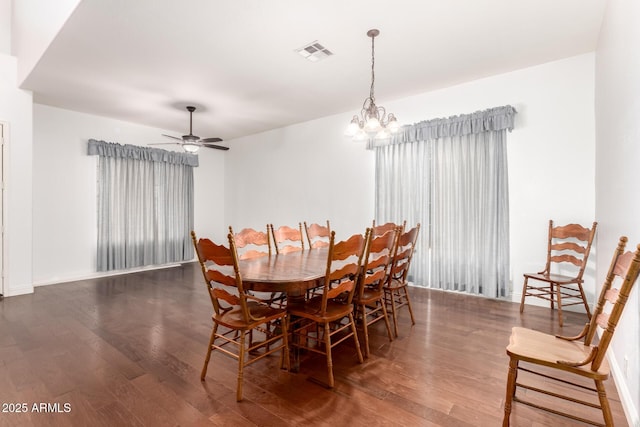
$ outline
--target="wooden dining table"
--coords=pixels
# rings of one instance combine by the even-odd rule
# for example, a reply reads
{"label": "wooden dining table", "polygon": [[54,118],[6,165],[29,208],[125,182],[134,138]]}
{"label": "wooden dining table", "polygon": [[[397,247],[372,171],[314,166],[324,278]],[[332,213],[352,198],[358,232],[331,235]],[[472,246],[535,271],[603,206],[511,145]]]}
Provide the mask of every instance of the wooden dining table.
{"label": "wooden dining table", "polygon": [[239,269],[245,289],[261,292],[282,292],[286,293],[288,301],[303,300],[307,290],[321,285],[326,272],[328,248],[315,248],[300,251],[296,251],[243,260],[239,261]]}
{"label": "wooden dining table", "polygon": [[[260,292],[285,292],[287,297],[287,305],[291,304],[304,303],[306,290],[322,285],[326,273],[328,249],[323,247],[254,258],[239,261],[239,269],[244,288],[250,290]],[[291,353],[291,372],[298,372],[300,364],[300,349],[296,346]]]}

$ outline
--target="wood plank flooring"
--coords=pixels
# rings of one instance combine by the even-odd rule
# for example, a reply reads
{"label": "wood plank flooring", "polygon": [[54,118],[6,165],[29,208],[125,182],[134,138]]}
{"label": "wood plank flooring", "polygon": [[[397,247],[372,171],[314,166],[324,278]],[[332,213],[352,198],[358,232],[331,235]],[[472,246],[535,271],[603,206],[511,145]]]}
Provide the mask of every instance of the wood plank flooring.
{"label": "wood plank flooring", "polygon": [[[501,426],[508,362],[505,349],[512,326],[524,326],[551,333],[576,334],[587,319],[583,314],[566,312],[565,327],[559,329],[555,315],[547,308],[527,306],[522,317],[514,303],[417,288],[411,288],[417,324],[411,327],[406,309],[400,313],[400,337],[389,343],[382,321],[371,327],[371,357],[360,366],[350,343],[345,342],[334,349],[335,388],[329,391],[311,378],[325,379],[325,360],[321,357],[303,358],[299,374],[279,370],[278,357],[266,358],[245,369],[244,402],[235,402],[236,362],[214,352],[205,383],[199,380],[211,326],[211,306],[197,264],[187,264],[180,267],[42,287],[33,294],[0,300],[0,404],[0,426],[329,426]],[[568,426],[581,424],[515,403],[511,419],[513,427]],[[627,425],[612,378],[606,384],[617,427]],[[15,413],[16,404],[27,404],[27,412]]]}

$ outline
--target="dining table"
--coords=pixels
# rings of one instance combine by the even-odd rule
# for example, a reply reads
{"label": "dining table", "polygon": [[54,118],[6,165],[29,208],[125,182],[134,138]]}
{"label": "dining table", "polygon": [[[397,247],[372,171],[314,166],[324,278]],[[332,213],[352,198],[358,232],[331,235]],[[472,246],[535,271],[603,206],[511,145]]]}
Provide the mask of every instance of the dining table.
{"label": "dining table", "polygon": [[[328,252],[328,248],[324,247],[275,254],[254,258],[240,260],[238,265],[244,288],[251,291],[276,293],[281,292],[286,294],[287,300],[287,305],[300,303],[304,302],[307,290],[322,285],[326,274]],[[300,349],[296,347],[291,353],[292,359],[291,369],[294,373],[299,371],[300,359]]]}
{"label": "dining table", "polygon": [[250,290],[260,292],[281,292],[286,293],[289,302],[303,301],[307,290],[322,285],[327,266],[328,249],[324,247],[275,254],[261,257],[239,260],[239,269],[244,288]]}

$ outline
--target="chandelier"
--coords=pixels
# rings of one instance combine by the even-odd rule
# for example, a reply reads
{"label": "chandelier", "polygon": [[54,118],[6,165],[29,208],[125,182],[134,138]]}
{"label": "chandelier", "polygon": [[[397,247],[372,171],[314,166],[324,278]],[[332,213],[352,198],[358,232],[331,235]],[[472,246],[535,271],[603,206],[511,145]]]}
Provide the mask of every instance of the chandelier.
{"label": "chandelier", "polygon": [[347,136],[351,136],[355,140],[364,140],[373,137],[376,139],[387,139],[400,128],[396,116],[392,113],[387,113],[384,107],[376,105],[374,92],[375,74],[374,68],[375,64],[375,58],[374,39],[380,32],[376,29],[372,29],[367,32],[367,36],[371,38],[371,84],[369,97],[365,99],[359,116],[354,115],[345,133]]}

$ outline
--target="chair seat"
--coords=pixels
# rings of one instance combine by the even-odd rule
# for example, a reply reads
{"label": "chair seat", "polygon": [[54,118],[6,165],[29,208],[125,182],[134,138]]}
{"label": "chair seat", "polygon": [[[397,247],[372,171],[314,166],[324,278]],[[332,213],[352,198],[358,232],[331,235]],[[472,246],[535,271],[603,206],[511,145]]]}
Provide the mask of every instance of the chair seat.
{"label": "chair seat", "polygon": [[558,274],[542,273],[525,273],[524,276],[529,278],[547,282],[551,282],[559,284],[582,283],[582,280],[575,277],[567,276]]}
{"label": "chair seat", "polygon": [[284,309],[273,308],[266,305],[255,302],[248,302],[247,305],[250,312],[253,317],[259,319],[248,323],[244,320],[241,308],[235,308],[220,315],[214,314],[212,317],[215,322],[227,328],[238,330],[247,330],[252,329],[259,325],[279,318],[284,316],[286,312]]}
{"label": "chair seat", "polygon": [[364,288],[362,295],[356,298],[356,304],[363,304],[368,305],[374,303],[383,299],[383,290],[372,289],[370,288]]}
{"label": "chair seat", "polygon": [[385,284],[384,288],[391,290],[399,289],[407,286],[407,283],[403,281],[395,279],[391,279],[390,281]]}
{"label": "chair seat", "polygon": [[507,347],[507,354],[520,360],[540,365],[552,367],[593,379],[604,380],[608,378],[610,370],[606,358],[598,371],[591,370],[591,363],[577,367],[573,367],[558,363],[559,360],[577,363],[586,360],[591,351],[592,347],[584,345],[583,340],[567,341],[545,333],[521,327],[513,327],[510,339],[510,343]]}
{"label": "chair seat", "polygon": [[353,305],[331,300],[327,301],[327,307],[324,315],[321,314],[322,296],[316,296],[301,304],[290,304],[288,308],[289,314],[293,316],[308,318],[320,323],[330,322],[341,319],[350,314],[353,310]]}

